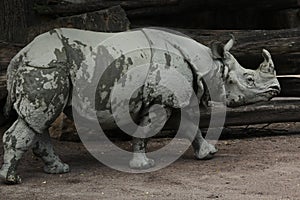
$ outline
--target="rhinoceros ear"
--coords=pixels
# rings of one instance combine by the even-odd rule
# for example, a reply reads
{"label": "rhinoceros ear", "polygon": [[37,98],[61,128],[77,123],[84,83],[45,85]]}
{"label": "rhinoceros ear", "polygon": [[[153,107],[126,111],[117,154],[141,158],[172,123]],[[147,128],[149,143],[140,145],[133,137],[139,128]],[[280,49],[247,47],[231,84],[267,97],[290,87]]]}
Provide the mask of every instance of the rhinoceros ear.
{"label": "rhinoceros ear", "polygon": [[214,59],[223,59],[224,57],[224,47],[222,43],[218,42],[212,42],[211,45],[212,54]]}
{"label": "rhinoceros ear", "polygon": [[211,48],[213,56],[213,58],[218,59],[225,59],[225,53],[230,51],[230,50],[233,46],[235,39],[233,35],[231,33],[231,39],[224,45],[223,45],[219,42],[214,42],[211,44]]}
{"label": "rhinoceros ear", "polygon": [[230,33],[231,38],[226,44],[224,47],[224,51],[226,52],[227,51],[228,53],[233,46],[235,41],[235,37],[231,34]]}

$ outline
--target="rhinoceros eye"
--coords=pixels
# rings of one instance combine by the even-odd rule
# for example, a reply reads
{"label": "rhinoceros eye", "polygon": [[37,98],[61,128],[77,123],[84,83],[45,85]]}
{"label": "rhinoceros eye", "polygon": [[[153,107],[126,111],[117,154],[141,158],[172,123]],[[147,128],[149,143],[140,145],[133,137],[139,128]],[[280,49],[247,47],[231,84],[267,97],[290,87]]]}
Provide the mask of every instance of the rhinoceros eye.
{"label": "rhinoceros eye", "polygon": [[254,86],[254,78],[252,76],[248,76],[246,79],[249,86]]}

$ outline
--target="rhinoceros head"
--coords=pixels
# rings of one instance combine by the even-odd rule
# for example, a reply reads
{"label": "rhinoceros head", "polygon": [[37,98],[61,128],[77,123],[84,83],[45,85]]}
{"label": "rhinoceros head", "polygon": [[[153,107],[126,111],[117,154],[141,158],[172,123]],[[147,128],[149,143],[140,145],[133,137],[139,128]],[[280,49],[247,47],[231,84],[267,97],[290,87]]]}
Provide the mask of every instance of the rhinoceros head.
{"label": "rhinoceros head", "polygon": [[216,45],[212,45],[212,52],[214,57],[221,59],[224,64],[224,70],[223,75],[225,83],[226,95],[226,102],[227,106],[233,107],[238,106],[249,104],[261,101],[267,101],[278,94],[279,94],[280,90],[280,86],[278,81],[276,77],[276,72],[274,68],[274,64],[270,54],[267,50],[263,49],[262,53],[264,60],[260,65],[257,70],[246,69],[241,66],[234,57],[229,51],[232,47],[234,43],[234,37],[224,46]]}

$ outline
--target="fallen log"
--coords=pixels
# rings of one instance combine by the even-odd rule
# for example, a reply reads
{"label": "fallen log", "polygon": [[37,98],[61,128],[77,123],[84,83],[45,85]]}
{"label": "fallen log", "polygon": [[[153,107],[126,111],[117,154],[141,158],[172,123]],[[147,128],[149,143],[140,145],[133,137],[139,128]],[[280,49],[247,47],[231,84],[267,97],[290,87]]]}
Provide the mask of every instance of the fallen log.
{"label": "fallen log", "polygon": [[153,19],[159,20],[164,23],[166,16],[172,16],[180,14],[182,12],[187,9],[186,6],[178,7],[178,5],[169,5],[171,6],[151,7],[144,7],[130,10],[126,10],[126,12],[131,22],[133,21],[136,23],[134,24],[139,24],[145,26],[145,24],[151,24],[152,21],[153,23]]}
{"label": "fallen log", "polygon": [[234,108],[227,108],[227,115],[225,123],[225,126],[229,126],[257,124],[269,123],[290,122],[298,122],[300,119],[300,98],[290,99],[277,99],[275,98],[269,102],[265,102],[246,106]]}
{"label": "fallen log", "polygon": [[292,76],[279,76],[278,79],[281,87],[281,91],[279,96],[284,97],[300,97],[300,76],[296,76],[290,75]]}
{"label": "fallen log", "polygon": [[203,10],[207,10],[226,9],[232,10],[249,9],[272,10],[280,10],[290,8],[295,8],[300,7],[300,1],[298,0],[288,0],[284,1],[278,0],[250,0],[252,1],[246,0],[226,0],[228,1],[220,0],[212,0],[208,1],[202,0],[186,0],[186,2],[192,2],[191,4],[195,6],[197,6]]}
{"label": "fallen log", "polygon": [[[300,98],[289,98],[283,99],[279,98],[275,98],[269,102],[265,102],[244,106],[233,108],[227,108],[225,122],[224,127],[233,126],[239,126],[259,124],[284,123],[285,122],[298,122],[300,118]],[[56,138],[61,140],[74,141],[79,141],[79,138],[74,123],[62,116],[57,119],[50,130],[51,135]],[[175,111],[167,122],[162,131],[153,137],[174,137],[179,126],[180,122],[180,111]],[[200,120],[199,127],[204,129],[208,128],[211,118],[211,109],[209,108],[207,109],[201,110],[201,115]],[[124,134],[121,130],[115,129],[117,130],[105,130],[105,134],[112,139],[120,139],[124,140],[131,139],[130,135]],[[217,111],[216,118],[213,120],[219,120],[223,114]],[[209,128],[221,128],[212,126]]]}
{"label": "fallen log", "polygon": [[[274,98],[272,101],[259,103],[233,108],[227,108],[225,122],[224,126],[236,126],[256,124],[274,123],[287,122],[298,122],[300,119],[300,98],[288,98],[284,99],[280,98]],[[209,108],[201,111],[201,114],[199,127],[204,128],[208,127],[211,119],[211,109]],[[164,129],[174,129],[174,124],[180,124],[180,112],[175,112],[167,123]],[[223,115],[217,108],[216,117],[214,120],[220,120]]]}

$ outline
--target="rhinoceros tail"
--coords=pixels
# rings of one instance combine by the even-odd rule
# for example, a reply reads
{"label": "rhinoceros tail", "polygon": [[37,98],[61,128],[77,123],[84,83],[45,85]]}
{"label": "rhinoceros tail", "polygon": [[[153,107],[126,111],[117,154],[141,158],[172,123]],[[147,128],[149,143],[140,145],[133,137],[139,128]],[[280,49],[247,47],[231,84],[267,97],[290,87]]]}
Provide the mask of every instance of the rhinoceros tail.
{"label": "rhinoceros tail", "polygon": [[11,110],[12,104],[10,99],[9,98],[8,96],[6,102],[6,103],[3,110],[3,114],[5,118],[9,118]]}
{"label": "rhinoceros tail", "polygon": [[10,115],[12,108],[12,104],[13,104],[11,99],[9,95],[10,95],[9,91],[8,94],[7,99],[5,105],[3,109],[3,113],[4,117],[8,119],[10,116]]}
{"label": "rhinoceros tail", "polygon": [[17,54],[10,62],[7,69],[7,92],[8,92],[6,101],[5,105],[3,109],[3,113],[6,118],[10,118],[9,117],[11,113],[13,104],[15,100],[14,87],[15,89],[14,83],[15,85],[14,81],[13,81],[18,68],[20,63],[20,56]]}

